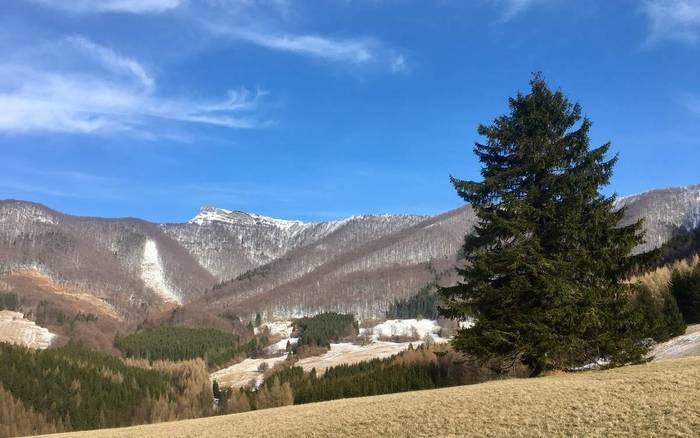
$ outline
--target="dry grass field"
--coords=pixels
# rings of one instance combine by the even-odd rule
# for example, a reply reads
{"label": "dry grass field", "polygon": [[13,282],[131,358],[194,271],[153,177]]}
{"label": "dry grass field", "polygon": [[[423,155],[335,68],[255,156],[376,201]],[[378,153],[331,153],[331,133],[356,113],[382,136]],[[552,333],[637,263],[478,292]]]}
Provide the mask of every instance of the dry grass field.
{"label": "dry grass field", "polygon": [[344,400],[264,410],[232,415],[119,429],[114,429],[63,435],[83,437],[311,437],[341,436],[364,437],[387,436],[586,436],[700,436],[700,357],[688,357],[604,371],[592,371],[573,374],[558,374],[540,378],[503,380],[476,385]]}

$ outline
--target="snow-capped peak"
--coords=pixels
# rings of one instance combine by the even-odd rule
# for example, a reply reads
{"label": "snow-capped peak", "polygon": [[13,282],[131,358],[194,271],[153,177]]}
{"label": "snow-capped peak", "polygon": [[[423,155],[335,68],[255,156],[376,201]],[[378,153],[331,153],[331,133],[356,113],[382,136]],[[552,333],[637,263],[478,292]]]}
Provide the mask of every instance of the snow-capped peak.
{"label": "snow-capped peak", "polygon": [[197,216],[190,220],[189,223],[200,225],[215,223],[234,224],[267,225],[282,229],[303,229],[310,225],[302,221],[277,219],[257,214],[212,207],[203,207],[200,211]]}

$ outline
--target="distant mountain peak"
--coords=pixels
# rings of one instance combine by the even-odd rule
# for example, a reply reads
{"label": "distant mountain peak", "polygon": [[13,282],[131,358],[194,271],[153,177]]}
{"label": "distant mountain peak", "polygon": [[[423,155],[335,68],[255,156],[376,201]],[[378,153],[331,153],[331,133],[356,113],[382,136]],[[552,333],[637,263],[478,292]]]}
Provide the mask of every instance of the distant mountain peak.
{"label": "distant mountain peak", "polygon": [[188,222],[192,224],[205,225],[215,223],[219,223],[235,225],[265,225],[287,230],[301,230],[313,224],[311,224],[296,220],[289,220],[279,219],[247,212],[230,210],[214,207],[204,206],[196,216]]}

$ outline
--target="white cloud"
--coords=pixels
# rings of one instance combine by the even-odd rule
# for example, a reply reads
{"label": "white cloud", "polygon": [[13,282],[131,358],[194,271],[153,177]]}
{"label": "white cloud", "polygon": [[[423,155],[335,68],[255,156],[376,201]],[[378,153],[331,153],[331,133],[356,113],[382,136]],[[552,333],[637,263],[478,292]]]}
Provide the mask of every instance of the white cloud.
{"label": "white cloud", "polygon": [[231,34],[252,43],[275,50],[286,51],[338,61],[345,61],[357,64],[366,63],[374,60],[375,56],[373,47],[374,43],[369,40],[347,39],[334,39],[313,35],[270,34],[243,30],[234,30]]}
{"label": "white cloud", "polygon": [[700,41],[700,0],[645,0],[642,11],[646,14],[649,21],[650,31],[648,41],[652,43],[662,40],[671,40],[680,41],[691,44],[694,44]]}
{"label": "white cloud", "polygon": [[363,36],[349,37],[330,36],[295,29],[299,21],[294,19],[296,10],[291,9],[293,4],[285,0],[243,0],[230,2],[219,2],[219,7],[214,7],[205,12],[199,10],[199,21],[212,35],[245,42],[276,51],[285,52],[321,59],[327,61],[369,67],[373,67],[392,72],[404,71],[407,60],[395,50],[376,38]]}
{"label": "white cloud", "polygon": [[323,59],[329,61],[348,63],[359,66],[378,66],[393,72],[403,71],[406,67],[406,61],[402,54],[397,55],[394,50],[386,47],[379,41],[371,38],[331,38],[317,35],[281,33],[274,31],[266,31],[241,28],[236,26],[226,26],[208,23],[207,28],[214,34],[248,42],[269,49]]}
{"label": "white cloud", "polygon": [[98,45],[87,39],[81,36],[74,36],[67,39],[73,44],[80,49],[100,62],[107,68],[118,74],[126,74],[135,78],[145,89],[150,90],[154,88],[155,82],[153,78],[143,66],[135,60],[118,54],[111,49]]}
{"label": "white cloud", "polygon": [[119,12],[137,14],[162,13],[176,8],[184,4],[184,0],[31,0],[55,8],[78,13],[94,13]]}
{"label": "white cloud", "polygon": [[[243,89],[229,91],[225,98],[213,99],[171,98],[159,96],[155,91],[155,80],[139,62],[81,37],[74,37],[69,40],[75,51],[65,50],[54,55],[69,59],[70,69],[62,70],[40,59],[31,59],[21,63],[0,63],[0,132],[17,133],[38,131],[80,133],[127,132],[158,137],[158,122],[186,122],[230,128],[254,128],[262,125],[251,114],[258,109],[262,93]],[[93,70],[86,68],[85,57],[98,61],[101,69]],[[59,44],[55,48],[67,48]]]}
{"label": "white cloud", "polygon": [[[198,0],[194,1],[182,0],[29,0],[47,6],[78,13],[126,12],[136,14],[151,14],[162,13],[180,8],[185,12],[177,17],[193,23],[204,24],[205,29],[215,35],[246,42],[270,49],[323,59],[329,61],[369,66],[377,66],[392,72],[405,71],[406,61],[404,57],[375,38],[363,37],[338,38],[320,35],[308,32],[295,32],[286,30],[289,18],[294,15],[293,3],[288,0]],[[99,54],[105,61],[110,58],[110,53]],[[127,68],[130,64],[121,63],[122,68]]]}

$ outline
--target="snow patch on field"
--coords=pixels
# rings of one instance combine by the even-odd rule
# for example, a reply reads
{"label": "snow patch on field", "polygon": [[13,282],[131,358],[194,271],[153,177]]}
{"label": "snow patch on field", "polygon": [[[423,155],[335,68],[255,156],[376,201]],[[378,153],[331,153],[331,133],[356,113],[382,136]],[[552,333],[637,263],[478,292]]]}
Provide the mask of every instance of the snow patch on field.
{"label": "snow patch on field", "polygon": [[276,321],[264,323],[259,327],[255,327],[254,332],[256,335],[261,333],[263,328],[269,329],[269,333],[274,336],[277,335],[282,336],[286,338],[290,337],[293,331],[293,326],[291,321],[285,320],[287,321]]}
{"label": "snow patch on field", "polygon": [[174,302],[178,304],[182,304],[180,297],[174,291],[165,277],[165,273],[161,262],[156,243],[150,239],[145,242],[141,267],[141,277],[145,284],[159,295],[166,301]]}
{"label": "snow patch on field", "polygon": [[[371,341],[364,345],[349,343],[350,342],[330,344],[330,350],[321,356],[308,357],[297,361],[295,365],[303,368],[306,373],[315,368],[318,375],[322,375],[328,368],[344,364],[353,364],[377,358],[381,359],[396,355],[408,349],[410,345],[418,346],[427,341],[434,343],[448,342],[448,339],[439,337],[440,327],[435,320],[398,319],[386,321],[373,327],[360,329],[360,336],[368,336]],[[263,362],[267,362],[270,368],[288,357],[284,355],[268,359],[247,359],[239,363],[211,374],[211,380],[217,380],[220,385],[239,388],[248,384],[254,378],[258,387],[262,383],[263,375],[258,369]],[[279,341],[268,346],[265,351],[269,354],[284,353],[288,342],[292,345],[298,343],[299,338],[291,337],[293,330],[292,321],[275,321],[263,324],[260,328],[256,328],[256,334],[261,333],[263,328],[268,328],[271,335],[283,337]],[[415,337],[416,341],[408,342],[389,342],[379,340],[385,338],[397,337]]]}
{"label": "snow patch on field", "polygon": [[272,354],[286,351],[287,344],[294,345],[298,343],[299,339],[298,337],[287,337],[289,338],[284,338],[277,342],[266,347],[265,350],[266,353]]}
{"label": "snow patch on field", "polygon": [[429,335],[432,337],[437,337],[441,329],[436,320],[420,319],[397,319],[393,320],[388,320],[373,327],[368,329],[361,329],[360,335],[369,334],[374,339],[397,337],[414,337],[418,339],[422,339]]}
{"label": "snow patch on field", "polygon": [[650,353],[654,361],[658,361],[676,358],[691,356],[700,355],[700,331],[695,331],[695,332],[673,338],[666,342],[656,345]]}
{"label": "snow patch on field", "polygon": [[344,364],[353,364],[377,358],[386,358],[397,354],[408,349],[410,344],[416,346],[421,344],[421,341],[399,343],[389,342],[375,341],[366,345],[358,345],[350,343],[345,343],[331,344],[330,350],[322,356],[307,357],[298,361],[295,365],[303,368],[306,373],[314,369],[320,375],[324,373],[328,368]]}
{"label": "snow patch on field", "polygon": [[5,342],[23,345],[31,348],[40,349],[48,348],[56,335],[50,332],[48,329],[38,326],[35,322],[25,319],[23,314],[18,312],[4,310],[0,312],[0,342]]}
{"label": "snow patch on field", "polygon": [[272,368],[278,363],[287,359],[287,354],[281,356],[265,359],[254,359],[248,358],[241,362],[215,372],[210,375],[210,379],[213,383],[215,379],[221,387],[229,387],[240,388],[245,386],[254,378],[256,387],[260,386],[263,380],[263,373],[259,371],[261,364],[266,363],[268,368]]}

